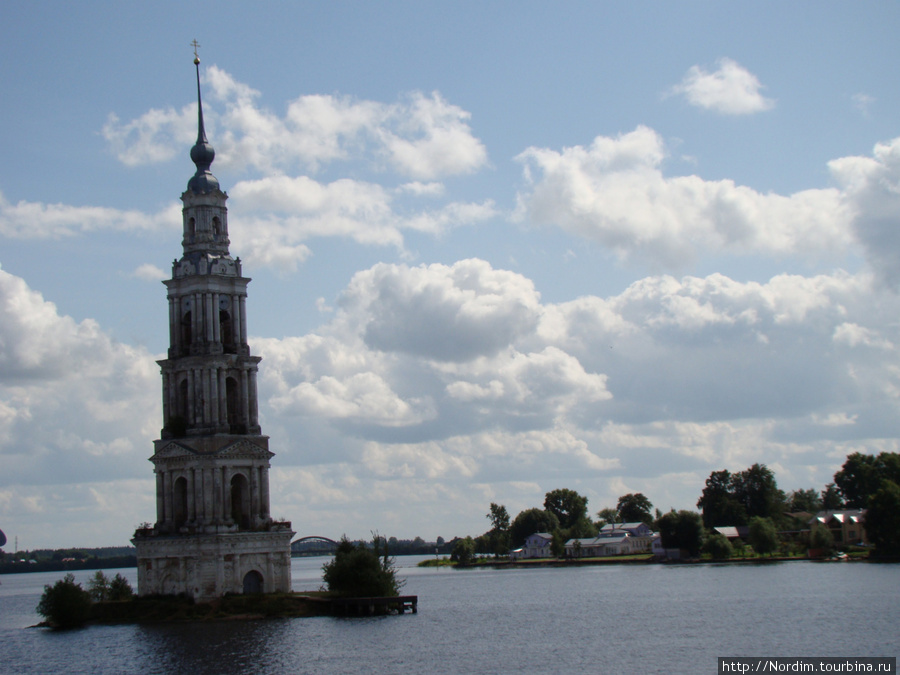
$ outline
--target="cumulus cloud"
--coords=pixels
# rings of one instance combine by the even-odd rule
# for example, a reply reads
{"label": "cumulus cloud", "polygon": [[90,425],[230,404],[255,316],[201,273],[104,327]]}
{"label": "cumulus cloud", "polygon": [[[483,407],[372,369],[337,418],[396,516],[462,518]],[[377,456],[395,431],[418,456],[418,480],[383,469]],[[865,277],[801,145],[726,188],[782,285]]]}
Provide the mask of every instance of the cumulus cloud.
{"label": "cumulus cloud", "polygon": [[662,139],[654,130],[642,126],[614,138],[598,136],[590,146],[576,146],[559,151],[531,146],[517,157],[524,167],[528,189],[518,195],[517,217],[540,225],[555,225],[573,234],[597,242],[617,252],[623,258],[642,256],[659,266],[679,268],[705,252],[719,252],[811,255],[842,250],[854,242],[850,226],[852,213],[839,190],[832,188],[806,190],[787,196],[770,193],[763,194],[729,180],[707,181],[697,176],[666,177],[660,168],[667,153]]}
{"label": "cumulus cloud", "polygon": [[342,178],[330,183],[322,183],[305,176],[295,178],[281,175],[255,180],[241,181],[231,191],[234,201],[233,220],[242,226],[232,228],[232,242],[251,265],[270,265],[289,271],[305,260],[311,252],[305,241],[315,237],[338,237],[350,239],[364,245],[392,246],[403,250],[405,230],[438,234],[451,227],[480,222],[497,215],[492,203],[471,204],[450,202],[430,209],[407,211],[397,204],[395,193],[378,184]]}
{"label": "cumulus cloud", "polygon": [[[484,144],[474,136],[468,122],[471,114],[445,100],[437,91],[428,95],[415,91],[399,102],[387,103],[361,100],[333,95],[306,95],[290,101],[283,116],[259,106],[260,93],[214,65],[205,70],[204,81],[210,92],[203,114],[215,136],[216,165],[228,169],[253,169],[267,174],[288,172],[299,166],[314,173],[324,164],[340,160],[367,158],[375,169],[382,163],[403,176],[421,181],[474,172],[487,164],[487,154]],[[130,165],[167,161],[192,141],[191,134],[196,134],[196,103],[180,110],[152,110],[131,121],[124,123],[111,114],[102,133],[120,161]]]}
{"label": "cumulus cloud", "polygon": [[0,478],[0,517],[9,520],[14,514],[21,528],[29,522],[53,532],[58,541],[71,541],[64,527],[47,521],[47,513],[58,513],[69,497],[83,500],[70,508],[91,511],[84,519],[118,531],[123,539],[135,522],[120,522],[122,505],[100,509],[96,500],[103,494],[109,497],[127,481],[151,483],[147,458],[152,452],[150,441],[158,434],[160,415],[158,370],[151,355],[142,349],[115,342],[92,320],[77,321],[59,314],[56,308],[19,278],[0,269],[0,456],[4,468]]}
{"label": "cumulus cloud", "polygon": [[780,468],[779,481],[789,486],[823,485],[848,453],[894,428],[900,400],[900,373],[893,320],[900,298],[876,288],[866,274],[779,275],[764,283],[736,281],[718,273],[704,277],[649,276],[611,297],[585,296],[569,302],[543,304],[528,278],[469,259],[450,266],[379,265],[357,274],[341,296],[339,309],[319,331],[300,338],[255,340],[263,358],[261,385],[269,422],[283,437],[279,463],[300,464],[315,472],[338,463],[353,487],[335,488],[351,505],[361,489],[372,503],[390,503],[392,481],[458,497],[501,494],[510,509],[539,505],[543,496],[522,492],[538,475],[544,490],[564,484],[582,490],[601,506],[614,502],[623,486],[639,485],[657,505],[678,505],[683,489],[694,496],[712,469],[742,469],[759,460]]}
{"label": "cumulus cloud", "polygon": [[691,66],[681,82],[670,89],[669,95],[683,95],[691,105],[729,115],[743,115],[765,111],[774,107],[775,101],[766,98],[759,92],[763,87],[756,76],[731,59],[723,58],[717,62],[718,69],[710,73],[699,65]]}
{"label": "cumulus cloud", "polygon": [[887,142],[876,144],[871,157],[853,156],[832,160],[828,165],[832,176],[842,190],[845,207],[853,216],[852,224],[854,233],[865,249],[867,259],[882,280],[894,287],[900,286],[900,270],[895,262],[900,251],[900,229],[897,225],[900,220],[900,137]]}

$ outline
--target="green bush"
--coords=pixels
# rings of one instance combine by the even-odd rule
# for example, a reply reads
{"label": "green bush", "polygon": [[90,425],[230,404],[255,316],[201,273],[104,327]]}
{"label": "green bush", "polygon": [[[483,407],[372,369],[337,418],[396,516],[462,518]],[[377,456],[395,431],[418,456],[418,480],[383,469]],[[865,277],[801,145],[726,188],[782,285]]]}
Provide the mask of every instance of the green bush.
{"label": "green bush", "polygon": [[775,525],[770,518],[755,517],[750,520],[748,537],[751,545],[757,554],[762,555],[770,555],[777,551],[780,543]]}
{"label": "green bush", "polygon": [[92,602],[90,593],[75,582],[73,574],[69,573],[63,579],[58,581],[52,586],[46,585],[36,611],[43,616],[53,628],[70,628],[84,625],[90,617]]}
{"label": "green bush", "polygon": [[706,540],[702,548],[703,552],[709,555],[712,559],[719,560],[727,559],[733,557],[734,551],[732,546],[726,536],[716,533],[709,536]]}
{"label": "green bush", "polygon": [[403,582],[397,580],[393,559],[389,556],[384,538],[374,534],[371,548],[362,543],[355,545],[344,536],[337,548],[334,559],[323,566],[323,576],[327,589],[334,594],[346,597],[389,597],[398,595]]}
{"label": "green bush", "polygon": [[465,566],[474,561],[475,557],[475,544],[471,537],[456,540],[451,553],[450,560],[454,563]]}

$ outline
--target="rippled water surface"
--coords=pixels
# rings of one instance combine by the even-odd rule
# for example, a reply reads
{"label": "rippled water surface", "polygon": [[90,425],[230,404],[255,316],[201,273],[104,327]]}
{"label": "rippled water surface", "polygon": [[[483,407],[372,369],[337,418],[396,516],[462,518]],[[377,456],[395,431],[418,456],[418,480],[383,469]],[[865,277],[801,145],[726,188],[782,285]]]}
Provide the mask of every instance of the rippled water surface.
{"label": "rippled water surface", "polygon": [[[900,656],[900,564],[790,562],[756,565],[616,566],[511,570],[464,570],[416,568],[417,557],[397,559],[406,583],[403,593],[419,595],[419,614],[355,619],[325,617],[264,621],[230,621],[192,624],[95,626],[63,633],[29,627],[41,619],[34,612],[44,585],[62,578],[62,573],[0,575],[0,672],[5,673],[505,673],[512,672],[669,673],[716,673],[716,656]],[[315,590],[320,584],[322,559],[294,559],[294,590]],[[92,572],[80,572],[75,577],[85,585]],[[135,585],[135,570],[121,570]]]}

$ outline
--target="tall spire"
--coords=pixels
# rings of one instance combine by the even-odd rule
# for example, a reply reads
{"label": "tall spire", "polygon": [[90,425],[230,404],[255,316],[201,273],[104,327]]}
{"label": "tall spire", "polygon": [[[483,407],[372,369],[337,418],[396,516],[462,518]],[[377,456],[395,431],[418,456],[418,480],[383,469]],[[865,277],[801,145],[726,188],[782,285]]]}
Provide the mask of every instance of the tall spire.
{"label": "tall spire", "polygon": [[215,151],[208,141],[205,132],[203,116],[199,72],[200,59],[196,49],[200,46],[195,39],[192,43],[194,50],[194,62],[196,70],[198,102],[198,136],[195,144],[190,151],[190,156],[198,169],[188,184],[188,189],[196,194],[208,193],[219,189],[219,183],[210,171],[210,167],[215,157]]}

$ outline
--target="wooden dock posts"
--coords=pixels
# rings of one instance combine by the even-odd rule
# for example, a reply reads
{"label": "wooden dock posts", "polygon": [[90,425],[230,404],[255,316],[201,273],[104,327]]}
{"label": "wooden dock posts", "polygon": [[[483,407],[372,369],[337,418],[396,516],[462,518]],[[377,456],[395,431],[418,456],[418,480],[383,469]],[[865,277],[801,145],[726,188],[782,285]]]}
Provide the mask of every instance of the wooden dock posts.
{"label": "wooden dock posts", "polygon": [[336,598],[328,600],[332,615],[339,616],[369,616],[382,615],[394,612],[402,614],[408,610],[413,613],[417,613],[417,595],[409,596],[377,597],[349,598]]}

